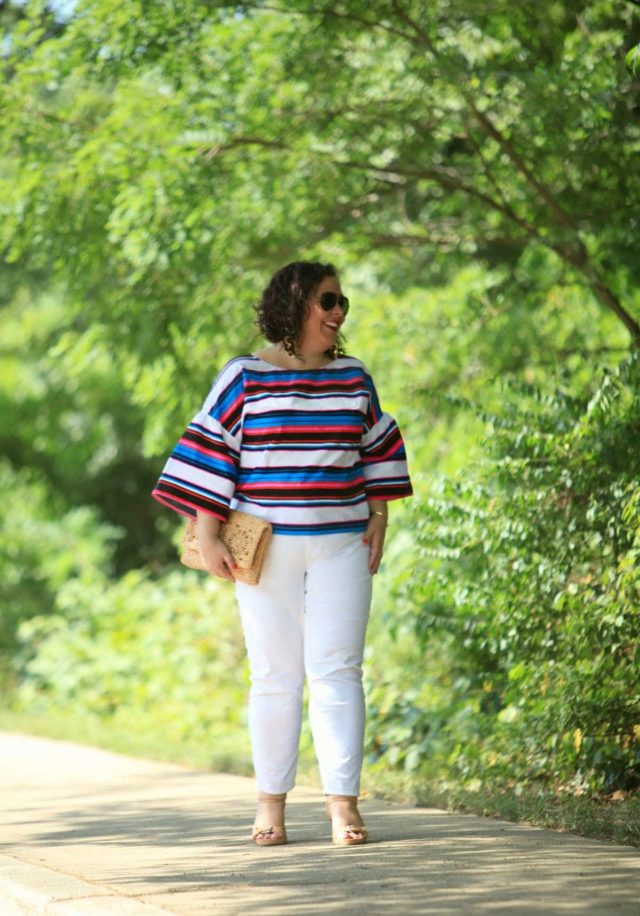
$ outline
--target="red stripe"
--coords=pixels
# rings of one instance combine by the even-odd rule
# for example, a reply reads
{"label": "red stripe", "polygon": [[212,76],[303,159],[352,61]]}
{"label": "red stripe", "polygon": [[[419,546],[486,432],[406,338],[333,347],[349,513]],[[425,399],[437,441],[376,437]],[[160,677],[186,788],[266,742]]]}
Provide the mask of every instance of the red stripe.
{"label": "red stripe", "polygon": [[326,483],[309,481],[296,483],[283,480],[272,480],[254,483],[248,482],[243,482],[237,489],[243,491],[247,490],[262,489],[270,490],[275,488],[282,489],[283,492],[293,489],[331,489],[338,492],[348,489],[352,489],[356,490],[364,481],[364,479],[342,484],[330,482]]}
{"label": "red stripe", "polygon": [[[187,505],[197,511],[204,511],[201,505],[192,502],[184,497],[170,493],[165,494],[162,490],[154,489],[152,492],[152,496],[165,505],[175,510],[175,506],[171,505],[171,499],[175,502]],[[221,513],[211,512],[209,513],[220,519],[221,521],[226,522],[229,517]],[[206,499],[206,497],[201,498]]]}

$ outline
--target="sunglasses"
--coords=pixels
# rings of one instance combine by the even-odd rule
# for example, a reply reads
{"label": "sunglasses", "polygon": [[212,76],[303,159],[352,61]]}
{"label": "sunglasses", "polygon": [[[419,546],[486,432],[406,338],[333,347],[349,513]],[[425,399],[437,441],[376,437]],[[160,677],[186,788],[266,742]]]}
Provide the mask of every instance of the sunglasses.
{"label": "sunglasses", "polygon": [[319,303],[323,310],[329,312],[334,308],[336,304],[339,304],[342,309],[345,316],[346,316],[349,310],[349,299],[343,295],[338,295],[337,293],[330,291],[324,291],[319,298]]}

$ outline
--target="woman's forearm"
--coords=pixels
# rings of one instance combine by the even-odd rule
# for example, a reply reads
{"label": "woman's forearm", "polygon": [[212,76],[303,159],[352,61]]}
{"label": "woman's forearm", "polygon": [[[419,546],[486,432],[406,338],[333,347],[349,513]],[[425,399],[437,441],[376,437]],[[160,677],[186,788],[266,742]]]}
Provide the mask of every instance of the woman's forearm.
{"label": "woman's forearm", "polygon": [[388,517],[388,504],[386,500],[381,500],[369,499],[368,502],[369,509],[371,514],[382,515],[386,520]]}

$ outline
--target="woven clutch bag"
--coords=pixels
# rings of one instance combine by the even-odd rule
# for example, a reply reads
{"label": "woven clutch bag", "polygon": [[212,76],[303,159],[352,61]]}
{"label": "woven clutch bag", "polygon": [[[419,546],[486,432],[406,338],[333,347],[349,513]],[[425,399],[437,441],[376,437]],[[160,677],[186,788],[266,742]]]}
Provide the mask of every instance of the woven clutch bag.
{"label": "woven clutch bag", "polygon": [[[237,581],[253,585],[258,583],[267,547],[271,538],[272,530],[270,523],[249,514],[236,510],[230,510],[228,523],[221,525],[219,537],[228,548],[238,568],[230,570]],[[183,535],[181,561],[185,565],[194,569],[206,570],[206,566],[200,552],[196,519],[189,519]]]}

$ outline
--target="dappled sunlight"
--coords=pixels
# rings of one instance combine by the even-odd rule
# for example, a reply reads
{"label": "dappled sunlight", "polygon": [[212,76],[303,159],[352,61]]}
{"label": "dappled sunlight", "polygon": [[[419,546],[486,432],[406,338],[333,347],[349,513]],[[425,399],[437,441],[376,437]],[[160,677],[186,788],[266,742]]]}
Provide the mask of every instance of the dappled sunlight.
{"label": "dappled sunlight", "polygon": [[[332,847],[321,794],[301,786],[291,793],[287,807],[288,845],[263,850],[252,845],[248,833],[254,812],[253,781],[234,776],[215,775],[172,765],[137,760],[61,742],[1,734],[0,750],[9,767],[1,782],[4,827],[0,852],[114,888],[120,893],[183,913],[179,899],[184,896],[185,913],[207,905],[238,907],[256,901],[294,912],[340,911],[340,907],[378,908],[393,900],[404,902],[408,911],[430,913],[537,911],[601,913],[606,906],[632,916],[640,884],[640,857],[636,850],[502,821],[364,799],[360,807],[371,834],[370,844],[348,849]],[[30,754],[33,760],[21,774],[19,763]]]}

